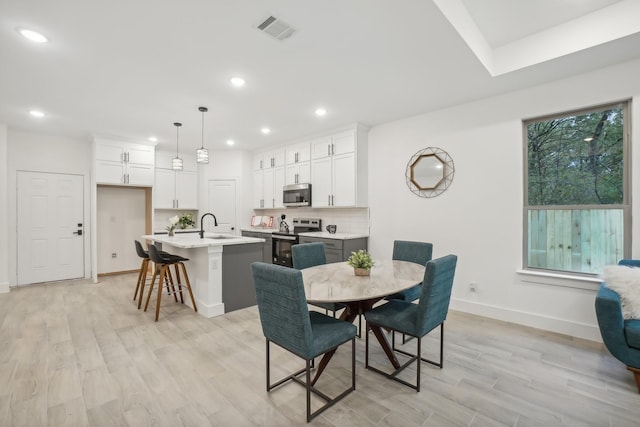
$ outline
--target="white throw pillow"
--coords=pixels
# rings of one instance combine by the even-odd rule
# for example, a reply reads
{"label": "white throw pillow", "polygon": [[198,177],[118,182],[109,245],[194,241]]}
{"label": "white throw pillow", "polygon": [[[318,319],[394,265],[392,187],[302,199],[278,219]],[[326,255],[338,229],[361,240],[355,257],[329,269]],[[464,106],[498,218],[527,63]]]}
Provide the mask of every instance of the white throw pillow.
{"label": "white throw pillow", "polygon": [[621,298],[622,312],[624,319],[640,319],[640,268],[617,265],[604,266],[602,277],[605,282],[607,287],[618,293]]}

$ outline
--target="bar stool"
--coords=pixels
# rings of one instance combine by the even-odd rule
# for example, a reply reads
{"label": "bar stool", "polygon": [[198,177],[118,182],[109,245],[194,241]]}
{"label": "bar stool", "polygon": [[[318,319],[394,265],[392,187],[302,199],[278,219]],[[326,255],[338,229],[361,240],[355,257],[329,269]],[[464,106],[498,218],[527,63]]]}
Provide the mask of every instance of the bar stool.
{"label": "bar stool", "polygon": [[[143,245],[138,241],[136,240],[134,241],[137,254],[142,260],[138,277],[134,294],[133,301],[135,301],[138,296],[139,291],[138,309],[140,309],[144,291],[144,286],[146,285],[148,269],[150,261],[148,251],[144,250]],[[160,255],[164,256],[170,255],[166,252],[160,250]]]}
{"label": "bar stool", "polygon": [[[154,271],[146,301],[144,311],[147,310],[156,277],[159,276],[155,321],[159,319],[159,313],[161,302],[162,291],[163,287],[167,288],[169,295],[173,293],[175,301],[177,302],[177,295],[175,285],[179,290],[181,303],[184,303],[182,288],[186,287],[194,309],[197,313],[197,308],[184,262],[190,259],[176,255],[165,253],[160,253],[154,244],[150,244],[148,253],[150,259],[155,265]],[[174,265],[176,276],[176,281],[174,282],[170,272],[170,267]],[[181,266],[185,284],[182,285],[178,266]]]}

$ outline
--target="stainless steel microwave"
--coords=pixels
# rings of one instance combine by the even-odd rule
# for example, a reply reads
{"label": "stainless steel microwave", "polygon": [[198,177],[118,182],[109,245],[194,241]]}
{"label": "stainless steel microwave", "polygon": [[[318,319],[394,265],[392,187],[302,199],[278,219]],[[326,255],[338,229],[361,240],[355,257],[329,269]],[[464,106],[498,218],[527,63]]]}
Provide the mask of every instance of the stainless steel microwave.
{"label": "stainless steel microwave", "polygon": [[283,187],[283,203],[285,207],[294,207],[311,206],[311,184],[306,183],[304,184],[295,184],[287,185]]}

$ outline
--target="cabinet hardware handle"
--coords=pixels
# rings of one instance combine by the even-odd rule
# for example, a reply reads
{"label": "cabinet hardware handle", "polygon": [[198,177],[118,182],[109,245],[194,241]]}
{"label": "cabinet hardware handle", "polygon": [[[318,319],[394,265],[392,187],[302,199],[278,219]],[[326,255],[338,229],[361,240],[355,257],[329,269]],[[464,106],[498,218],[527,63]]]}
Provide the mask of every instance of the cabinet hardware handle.
{"label": "cabinet hardware handle", "polygon": [[332,143],[331,146],[331,154],[334,155],[335,153],[335,144]]}
{"label": "cabinet hardware handle", "polygon": [[260,161],[259,165],[260,164],[259,168],[262,169],[263,169],[263,160],[260,160]]}
{"label": "cabinet hardware handle", "polygon": [[331,204],[331,197],[332,196],[328,195],[328,206],[332,205]]}
{"label": "cabinet hardware handle", "polygon": [[272,199],[272,207],[276,208],[275,207],[275,199],[276,198]]}
{"label": "cabinet hardware handle", "polygon": [[331,195],[331,205],[334,206],[334,197],[335,196]]}
{"label": "cabinet hardware handle", "polygon": [[328,147],[328,151],[327,153],[329,157],[331,154],[331,144],[328,144],[327,149]]}

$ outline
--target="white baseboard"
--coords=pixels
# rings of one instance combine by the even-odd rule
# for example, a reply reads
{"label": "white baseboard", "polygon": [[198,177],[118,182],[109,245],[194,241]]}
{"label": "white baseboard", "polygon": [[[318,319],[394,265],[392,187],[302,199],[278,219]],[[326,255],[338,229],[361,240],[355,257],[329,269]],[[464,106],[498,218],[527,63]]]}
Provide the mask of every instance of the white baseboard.
{"label": "white baseboard", "polygon": [[10,289],[9,282],[0,282],[0,294],[5,293],[9,293],[10,291]]}
{"label": "white baseboard", "polygon": [[[197,301],[198,309],[198,314],[199,314],[207,318],[210,318],[222,315],[225,313],[224,308],[224,303],[219,303],[211,305],[207,305],[204,301]],[[185,304],[192,308],[189,300],[188,302],[188,298],[185,298]]]}
{"label": "white baseboard", "polygon": [[545,316],[539,314],[526,312],[464,300],[456,299],[452,298],[450,308],[454,310],[468,313],[540,329],[567,335],[597,342],[602,342],[598,326],[581,323]]}

